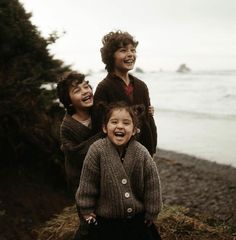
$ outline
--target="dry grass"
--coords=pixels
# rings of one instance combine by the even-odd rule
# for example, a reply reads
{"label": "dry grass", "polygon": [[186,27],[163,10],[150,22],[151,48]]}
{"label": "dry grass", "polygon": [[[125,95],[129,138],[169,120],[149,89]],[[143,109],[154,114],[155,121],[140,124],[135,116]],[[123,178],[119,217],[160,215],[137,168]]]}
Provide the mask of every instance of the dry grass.
{"label": "dry grass", "polygon": [[[191,216],[189,209],[181,207],[166,207],[166,205],[163,209],[156,222],[157,227],[160,233],[163,240],[236,240],[236,233],[232,227],[220,224],[215,220],[205,216]],[[71,206],[64,209],[61,214],[57,215],[38,229],[34,230],[37,234],[39,240],[55,240],[53,239],[62,240],[72,240],[76,230],[77,230],[79,222],[75,206]]]}
{"label": "dry grass", "polygon": [[57,215],[52,219],[46,222],[41,228],[33,230],[36,232],[38,236],[37,240],[68,240],[73,239],[73,237],[79,225],[79,220],[75,206],[70,206],[72,207],[68,207],[64,208],[61,214]]}
{"label": "dry grass", "polygon": [[191,216],[189,209],[183,207],[173,206],[172,207],[168,206],[163,208],[163,210],[159,216],[156,224],[161,234],[163,240],[207,240],[236,240],[236,233],[233,234],[233,227],[232,227],[217,223],[217,221],[206,216],[201,215],[197,216],[198,215]]}

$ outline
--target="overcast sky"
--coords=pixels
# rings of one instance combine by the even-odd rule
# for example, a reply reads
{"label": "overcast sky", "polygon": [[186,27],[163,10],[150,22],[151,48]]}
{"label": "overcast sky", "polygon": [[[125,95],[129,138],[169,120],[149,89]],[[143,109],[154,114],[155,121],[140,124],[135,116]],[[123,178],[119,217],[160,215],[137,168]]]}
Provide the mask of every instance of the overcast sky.
{"label": "overcast sky", "polygon": [[110,31],[119,29],[130,32],[139,42],[137,49],[138,57],[136,67],[140,67],[146,70],[176,70],[181,63],[185,63],[194,70],[236,69],[236,0],[121,0],[117,1],[107,0],[19,0],[23,4],[27,12],[32,12],[33,16],[31,20],[36,25],[43,36],[47,37],[50,32],[57,31],[61,38],[50,48],[51,53],[68,64],[72,64],[74,70],[79,70],[85,72],[89,70],[97,70],[104,69],[104,65],[101,61],[100,52],[102,36]]}

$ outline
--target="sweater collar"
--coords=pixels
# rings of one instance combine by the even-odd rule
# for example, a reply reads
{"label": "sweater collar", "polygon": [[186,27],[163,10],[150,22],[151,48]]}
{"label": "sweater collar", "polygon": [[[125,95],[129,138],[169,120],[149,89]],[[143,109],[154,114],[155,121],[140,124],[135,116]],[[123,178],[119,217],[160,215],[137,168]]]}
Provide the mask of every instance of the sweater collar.
{"label": "sweater collar", "polygon": [[[126,84],[124,82],[120,77],[113,73],[108,73],[108,75],[107,75],[109,79],[120,81],[124,84]],[[133,84],[134,82],[134,76],[130,74],[129,73],[130,83]]]}
{"label": "sweater collar", "polygon": [[[133,139],[131,139],[127,147],[127,149],[126,153],[124,157],[124,162],[122,163],[120,159],[120,157],[117,150],[112,142],[107,137],[106,140],[108,148],[105,150],[107,151],[109,164],[114,168],[114,171],[119,179],[120,179],[124,178],[124,174],[128,176],[131,176],[131,174],[135,165],[136,162],[134,157],[134,150],[135,140]],[[116,170],[119,169],[119,171]]]}

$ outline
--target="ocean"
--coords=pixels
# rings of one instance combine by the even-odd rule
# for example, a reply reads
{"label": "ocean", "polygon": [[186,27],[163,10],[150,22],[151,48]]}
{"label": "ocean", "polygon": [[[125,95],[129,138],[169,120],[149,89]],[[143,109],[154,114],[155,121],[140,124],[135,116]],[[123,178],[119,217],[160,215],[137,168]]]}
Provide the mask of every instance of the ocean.
{"label": "ocean", "polygon": [[[236,70],[234,71],[200,71],[186,73],[168,72],[133,73],[137,77],[144,81],[148,85],[152,105],[156,108],[154,117],[156,122],[158,133],[158,148],[187,154],[202,158],[211,161],[236,167]],[[98,82],[106,76],[106,72],[93,73],[87,77],[95,91]]]}

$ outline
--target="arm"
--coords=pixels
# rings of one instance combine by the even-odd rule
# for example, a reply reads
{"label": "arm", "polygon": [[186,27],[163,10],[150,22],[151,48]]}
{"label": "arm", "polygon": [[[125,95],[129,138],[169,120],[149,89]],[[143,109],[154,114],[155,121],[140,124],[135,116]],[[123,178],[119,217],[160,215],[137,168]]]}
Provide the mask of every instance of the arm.
{"label": "arm", "polygon": [[82,140],[84,139],[78,137],[77,139],[70,134],[71,133],[67,131],[69,130],[62,129],[61,131],[61,135],[62,149],[65,153],[72,153],[86,154],[90,146],[93,143],[97,140],[103,137],[103,133],[102,132],[98,132],[98,133],[92,136],[91,136],[85,140]]}
{"label": "arm", "polygon": [[100,102],[108,102],[108,96],[106,91],[106,87],[104,82],[100,82],[98,85],[94,94],[94,101],[96,104]]}
{"label": "arm", "polygon": [[91,216],[96,216],[94,215],[93,215],[95,211],[96,202],[99,195],[100,177],[100,156],[98,151],[99,149],[96,144],[93,144],[89,150],[84,162],[81,176],[79,188],[77,189],[76,196],[75,195],[76,202],[81,212],[84,217]]}
{"label": "arm", "polygon": [[97,131],[101,131],[102,129],[104,113],[107,105],[109,101],[109,98],[107,94],[105,85],[101,82],[97,87],[94,96],[94,103],[92,115],[93,126],[96,132]]}
{"label": "arm", "polygon": [[[154,108],[155,107],[151,106],[150,100],[149,91],[146,84],[145,85],[145,94],[146,98],[145,100],[145,104],[147,104],[148,109],[147,118],[151,131],[152,146],[152,150],[153,154],[156,152],[157,142],[157,137],[158,139],[157,133],[157,129],[154,118],[153,119],[154,112]],[[153,113],[152,111],[153,108]]]}
{"label": "arm", "polygon": [[160,180],[156,164],[148,153],[146,155],[146,159],[144,167],[144,199],[145,213],[145,217],[146,221],[151,222],[156,218],[161,210],[162,204],[162,200],[161,189]]}

